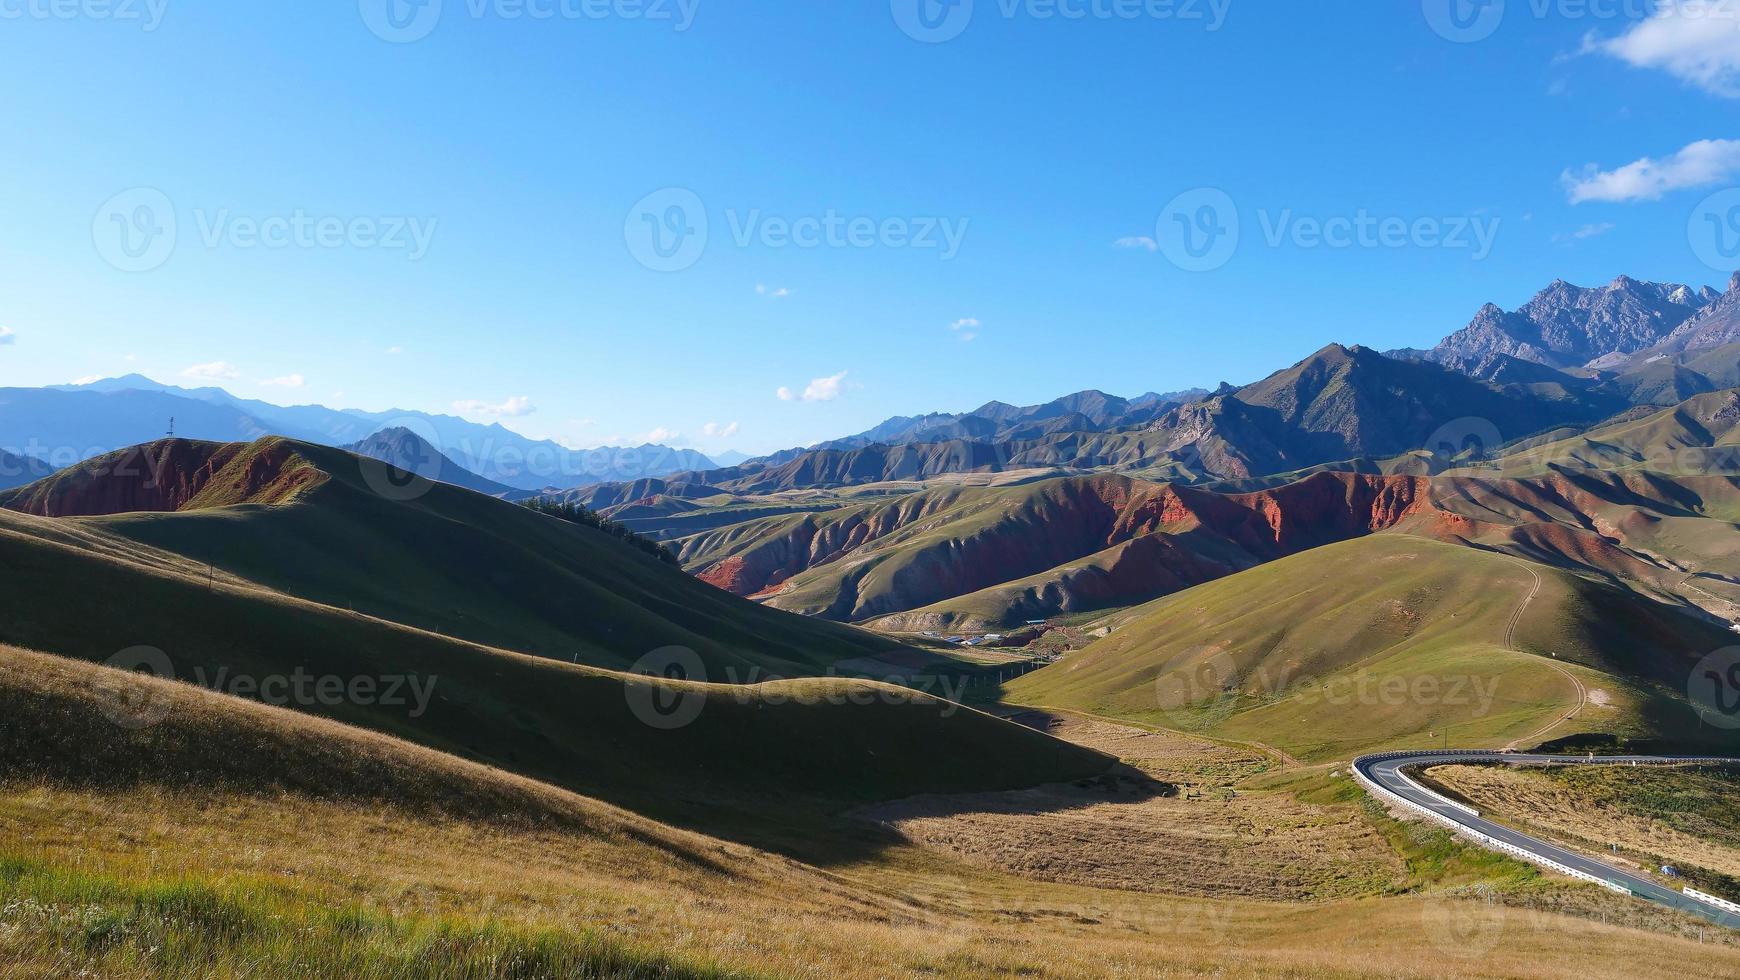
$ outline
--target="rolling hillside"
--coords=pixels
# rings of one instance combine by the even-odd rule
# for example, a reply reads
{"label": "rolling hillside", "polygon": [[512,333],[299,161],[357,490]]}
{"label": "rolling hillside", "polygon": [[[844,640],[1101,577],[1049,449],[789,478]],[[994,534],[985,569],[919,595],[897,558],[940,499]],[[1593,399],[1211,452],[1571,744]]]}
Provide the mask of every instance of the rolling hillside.
{"label": "rolling hillside", "polygon": [[[111,554],[137,546],[159,549],[290,596],[490,646],[603,667],[625,667],[654,649],[674,645],[693,648],[716,675],[798,676],[819,673],[840,661],[894,653],[900,647],[868,633],[791,617],[730,597],[604,535],[463,489],[406,475],[374,460],[306,443],[270,439],[247,445],[166,441],[111,455],[0,497],[0,508],[56,518],[78,517],[78,529],[101,539]],[[8,524],[19,535],[39,537],[65,533],[60,522]]]}
{"label": "rolling hillside", "polygon": [[1112,634],[1059,663],[1011,682],[1006,693],[1014,703],[1069,708],[1230,739],[1267,743],[1305,760],[1339,759],[1381,748],[1448,742],[1460,746],[1530,745],[1587,732],[1734,750],[1740,737],[1701,725],[1684,699],[1688,672],[1701,656],[1730,644],[1732,633],[1628,593],[1520,560],[1407,535],[1379,535],[1316,549],[1156,601],[1119,616]]}
{"label": "rolling hillside", "polygon": [[[1092,774],[1109,763],[1103,757],[916,692],[867,681],[823,678],[736,685],[633,676],[492,647],[299,598],[118,535],[104,521],[49,519],[0,511],[0,642],[98,663],[145,646],[161,651],[175,678],[229,690],[228,677],[249,678],[243,697],[270,697],[262,677],[352,680],[365,677],[378,693],[392,682],[399,698],[278,694],[295,707],[640,809],[693,816],[696,807],[761,808],[770,792],[796,798],[857,800],[900,796],[969,783],[1008,787]],[[632,549],[566,524],[549,529],[542,550],[578,549],[625,581],[644,580],[675,591],[688,582],[695,600],[683,624],[659,619],[653,607],[608,608],[604,602],[626,605],[622,595],[593,590],[595,634],[577,630],[570,641],[576,650],[609,648],[608,623],[634,623],[646,650],[690,641],[699,655],[692,663],[713,680],[726,680],[722,667],[761,668],[785,662],[730,641],[738,630],[784,629],[787,642],[819,659],[838,627],[808,622],[727,597]],[[324,500],[312,493],[289,507],[244,506],[200,514],[244,524],[298,507],[319,510]],[[698,616],[739,614],[712,633]],[[518,508],[468,493],[468,497],[521,518]],[[681,710],[686,723],[663,728],[652,724]]]}

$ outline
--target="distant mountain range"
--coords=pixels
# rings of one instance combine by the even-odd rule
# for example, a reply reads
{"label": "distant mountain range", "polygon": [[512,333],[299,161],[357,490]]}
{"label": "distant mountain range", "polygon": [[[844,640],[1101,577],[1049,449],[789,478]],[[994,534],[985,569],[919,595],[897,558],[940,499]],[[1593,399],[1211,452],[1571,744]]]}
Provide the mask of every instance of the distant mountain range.
{"label": "distant mountain range", "polygon": [[[1633,404],[1619,387],[1552,371],[1523,383],[1475,379],[1436,363],[1385,356],[1368,348],[1330,345],[1298,364],[1249,386],[1129,401],[1090,391],[1028,410],[993,404],[962,416],[929,416],[927,420],[893,420],[871,433],[711,471],[665,476],[666,494],[694,484],[733,494],[761,494],[793,489],[932,479],[943,475],[1053,469],[1064,473],[1112,471],[1151,479],[1191,482],[1247,479],[1363,460],[1369,470],[1374,460],[1447,444],[1452,456],[1565,426],[1584,427],[1607,418]],[[585,499],[612,499],[607,487]],[[879,434],[899,441],[874,441]]]}
{"label": "distant mountain range", "polygon": [[449,416],[405,410],[378,412],[332,409],[316,405],[285,407],[237,397],[219,388],[183,389],[133,375],[81,385],[0,389],[0,447],[14,455],[43,459],[57,468],[105,453],[165,437],[173,420],[175,436],[219,442],[251,441],[272,434],[337,447],[351,446],[385,429],[414,431],[440,455],[489,482],[522,491],[569,488],[599,482],[626,481],[715,466],[715,462],[697,451],[654,445],[575,451],[553,442],[528,439],[498,424],[484,425]]}
{"label": "distant mountain range", "polygon": [[1392,356],[1432,361],[1476,377],[1489,378],[1516,371],[1515,361],[1583,375],[1622,374],[1662,358],[1712,350],[1740,341],[1740,274],[1736,274],[1727,293],[1685,285],[1644,282],[1624,276],[1603,287],[1586,288],[1557,280],[1516,311],[1506,311],[1491,303],[1481,309],[1469,325],[1431,349],[1390,351]]}
{"label": "distant mountain range", "polygon": [[1038,439],[1057,432],[1103,432],[1138,425],[1156,418],[1168,408],[1207,397],[1210,393],[1203,389],[1163,394],[1151,392],[1130,400],[1095,390],[1086,390],[1039,405],[1022,407],[994,401],[964,414],[933,413],[925,416],[892,418],[865,432],[768,457],[764,461],[776,463],[788,461],[811,451],[849,451],[876,445],[891,446],[959,440],[996,443]]}

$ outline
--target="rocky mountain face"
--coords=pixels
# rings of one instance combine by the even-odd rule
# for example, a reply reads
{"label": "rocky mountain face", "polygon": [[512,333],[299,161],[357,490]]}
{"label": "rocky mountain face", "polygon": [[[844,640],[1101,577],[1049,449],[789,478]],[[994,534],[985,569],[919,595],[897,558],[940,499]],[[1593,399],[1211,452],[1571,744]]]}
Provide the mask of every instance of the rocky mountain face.
{"label": "rocky mountain face", "polygon": [[1740,342],[1740,271],[1731,279],[1727,293],[1718,295],[1709,290],[1710,301],[1697,315],[1681,324],[1659,344],[1644,353],[1648,355],[1670,355],[1709,350]]}
{"label": "rocky mountain face", "polygon": [[1391,456],[1417,449],[1440,449],[1435,443],[1448,439],[1456,453],[1466,449],[1466,438],[1478,436],[1487,448],[1558,425],[1592,423],[1626,407],[1620,397],[1575,384],[1499,384],[1474,380],[1432,364],[1389,358],[1367,348],[1331,345],[1295,366],[1234,392],[1170,411],[1150,427],[1170,445],[1189,448],[1208,475],[1243,478],[1355,459]]}
{"label": "rocky mountain face", "polygon": [[706,582],[792,611],[855,622],[906,612],[1013,582],[1011,594],[991,601],[993,624],[1008,625],[1011,608],[1026,616],[1142,601],[1326,543],[1404,526],[1418,533],[1453,535],[1467,529],[1467,522],[1438,513],[1429,501],[1427,479],[1328,473],[1272,490],[1234,496],[1113,476],[1069,478],[1012,490],[941,489],[839,512],[763,521],[748,534],[733,528],[685,540],[684,562]]}
{"label": "rocky mountain face", "polygon": [[1633,354],[1662,342],[1720,298],[1714,291],[1675,284],[1648,283],[1622,276],[1605,287],[1587,288],[1557,280],[1517,311],[1508,312],[1491,303],[1481,309],[1471,323],[1422,356],[1427,359],[1479,377],[1494,354],[1556,368],[1613,366]]}

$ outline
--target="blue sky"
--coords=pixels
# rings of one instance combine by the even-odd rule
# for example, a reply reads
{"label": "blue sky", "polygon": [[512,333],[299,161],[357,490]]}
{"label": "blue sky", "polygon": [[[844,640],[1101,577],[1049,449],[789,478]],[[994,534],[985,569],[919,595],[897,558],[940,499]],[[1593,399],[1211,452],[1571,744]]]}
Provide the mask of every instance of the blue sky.
{"label": "blue sky", "polygon": [[[707,450],[767,451],[861,430],[890,415],[971,408],[992,398],[1029,404],[1090,386],[1122,394],[1252,381],[1330,342],[1430,346],[1491,300],[1512,308],[1555,277],[1592,285],[1620,275],[1725,286],[1728,276],[1688,232],[1710,195],[1740,183],[1740,19],[1649,8],[1596,17],[1582,0],[1515,0],[1447,22],[1434,7],[1454,3],[1061,0],[1083,18],[1048,16],[1054,0],[982,0],[947,11],[934,44],[908,36],[917,0],[814,4],[706,0],[460,0],[404,12],[414,40],[387,27],[376,1],[271,5],[161,0],[0,0],[0,385],[38,385],[138,371],[172,384],[212,383],[275,402],[459,412],[579,446],[657,438]],[[1174,260],[1169,204],[1198,215],[1202,189],[1217,190],[1240,226],[1238,249],[1202,272]],[[1409,230],[1398,241],[1325,247],[1314,223],[1361,218]],[[785,225],[822,235],[816,248],[788,242]]]}

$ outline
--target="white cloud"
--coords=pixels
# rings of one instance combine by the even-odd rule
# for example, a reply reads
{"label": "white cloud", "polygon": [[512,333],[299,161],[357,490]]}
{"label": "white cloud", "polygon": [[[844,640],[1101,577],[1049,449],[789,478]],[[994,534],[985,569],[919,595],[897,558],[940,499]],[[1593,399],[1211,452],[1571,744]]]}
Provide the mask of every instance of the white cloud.
{"label": "white cloud", "polygon": [[683,439],[681,432],[661,426],[654,429],[643,437],[642,442],[647,443],[665,445],[681,443]]}
{"label": "white cloud", "polygon": [[795,293],[792,289],[785,287],[771,288],[763,284],[757,284],[756,291],[759,295],[763,295],[772,298],[787,298]]}
{"label": "white cloud", "polygon": [[405,349],[403,346],[395,345],[385,349],[384,353],[388,355],[399,355],[404,353]]}
{"label": "white cloud", "polygon": [[1154,238],[1146,236],[1130,236],[1119,239],[1113,243],[1116,248],[1135,248],[1153,252],[1159,249],[1158,243]]}
{"label": "white cloud", "polygon": [[843,371],[836,375],[811,380],[800,395],[790,388],[782,386],[776,390],[776,397],[783,401],[827,402],[837,399],[847,388],[845,380],[849,372]]}
{"label": "white cloud", "polygon": [[14,344],[16,340],[16,334],[11,329],[4,327],[0,327],[0,346]]}
{"label": "white cloud", "polygon": [[801,399],[808,402],[833,401],[841,395],[844,389],[844,382],[848,372],[843,371],[838,374],[829,377],[814,379],[807,385]]}
{"label": "white cloud", "polygon": [[272,379],[264,379],[259,382],[262,386],[298,389],[306,386],[306,381],[303,375],[296,373]]}
{"label": "white cloud", "polygon": [[240,371],[234,366],[224,361],[218,361],[193,365],[181,371],[183,377],[200,380],[234,380],[240,378]]}
{"label": "white cloud", "polygon": [[1556,235],[1553,240],[1556,244],[1565,244],[1597,237],[1615,230],[1616,225],[1612,223],[1587,224],[1573,232]]}
{"label": "white cloud", "polygon": [[962,342],[972,342],[978,335],[978,329],[982,324],[977,318],[961,318],[950,325],[949,329],[957,334]]}
{"label": "white cloud", "polygon": [[527,396],[514,396],[501,403],[493,403],[477,400],[456,401],[452,403],[453,409],[461,415],[473,415],[500,418],[505,417],[524,417],[532,414],[537,410]]}
{"label": "white cloud", "polygon": [[1579,174],[1567,169],[1562,178],[1572,203],[1655,201],[1673,191],[1715,185],[1740,173],[1740,140],[1703,140],[1689,145],[1666,159],[1645,158],[1611,171],[1602,171],[1592,163]]}
{"label": "white cloud", "polygon": [[1635,67],[1663,70],[1682,81],[1719,96],[1740,99],[1740,0],[1663,0],[1655,15],[1636,24],[1616,39],[1588,39],[1584,49],[1607,54]]}
{"label": "white cloud", "polygon": [[709,438],[728,439],[737,435],[741,428],[740,423],[734,422],[723,424],[710,422],[703,425],[703,434]]}
{"label": "white cloud", "polygon": [[71,385],[78,386],[84,386],[93,384],[104,379],[102,375],[90,375],[74,380]]}

